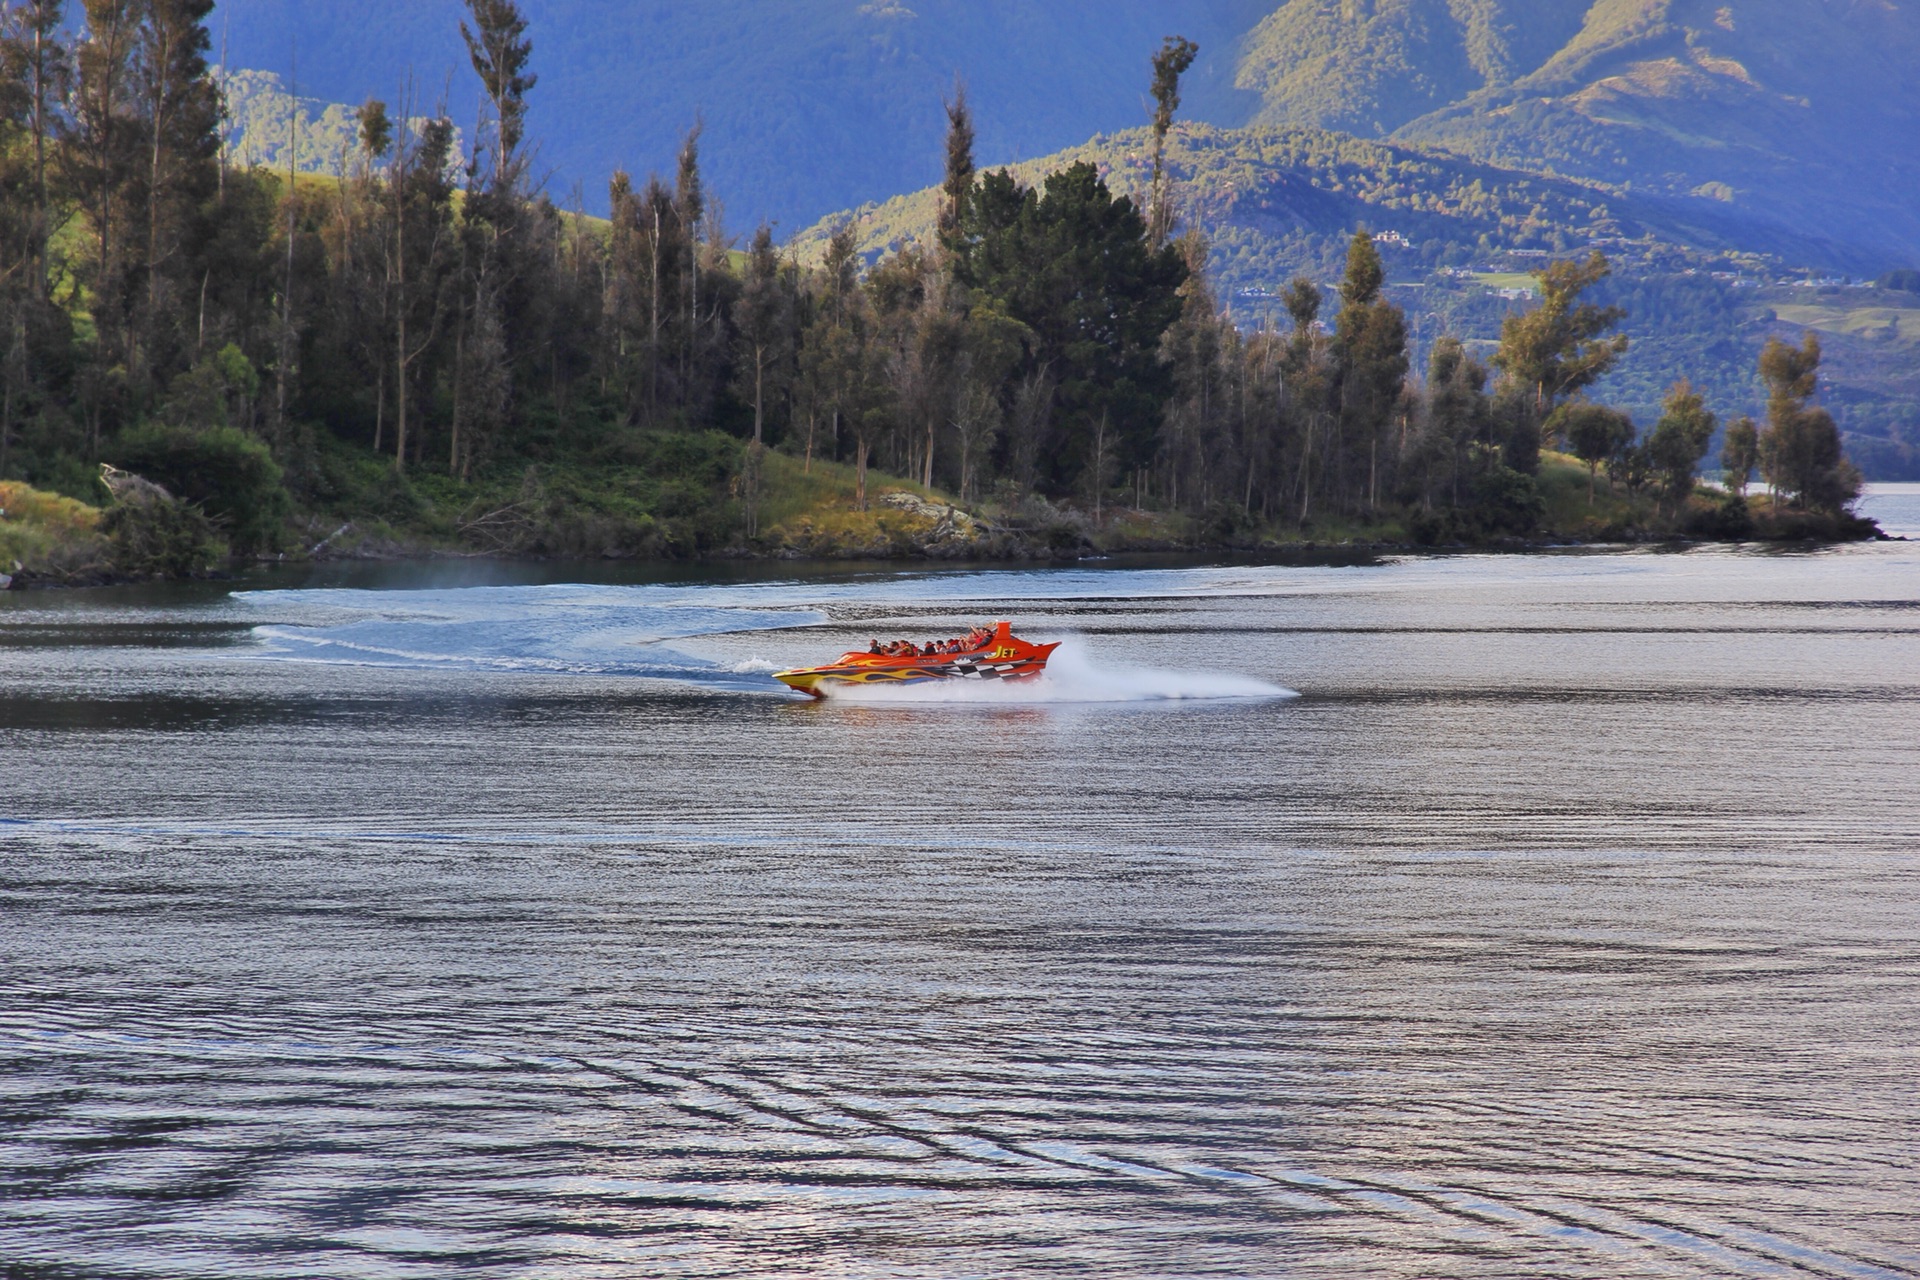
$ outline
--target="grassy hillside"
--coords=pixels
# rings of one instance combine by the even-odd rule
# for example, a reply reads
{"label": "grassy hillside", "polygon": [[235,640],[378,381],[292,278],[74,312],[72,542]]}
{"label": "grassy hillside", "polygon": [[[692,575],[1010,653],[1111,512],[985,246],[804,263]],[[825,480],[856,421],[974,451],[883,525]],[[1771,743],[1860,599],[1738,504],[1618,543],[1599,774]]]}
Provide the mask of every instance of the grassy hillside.
{"label": "grassy hillside", "polygon": [[1257,93],[1260,101],[1248,123],[1311,126],[1377,137],[1486,88],[1508,84],[1541,67],[1579,32],[1592,0],[1388,0],[1384,3],[1331,5],[1309,0],[1282,3],[1247,35],[1235,75],[1238,87]]}

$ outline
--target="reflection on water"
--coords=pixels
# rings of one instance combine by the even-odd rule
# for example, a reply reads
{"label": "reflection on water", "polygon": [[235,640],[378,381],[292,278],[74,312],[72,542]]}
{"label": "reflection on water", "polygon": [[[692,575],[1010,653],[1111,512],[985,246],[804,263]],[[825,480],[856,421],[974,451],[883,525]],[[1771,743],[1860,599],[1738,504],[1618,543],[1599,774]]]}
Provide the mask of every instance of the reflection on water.
{"label": "reflection on water", "polygon": [[[1463,557],[1348,567],[1255,566],[659,580],[585,588],[496,579],[483,590],[211,592],[36,595],[0,604],[0,1186],[0,1253],[13,1275],[527,1277],[678,1275],[1903,1276],[1920,1273],[1914,1048],[1920,1028],[1920,552],[1887,545],[1812,553]],[[1076,644],[1089,678],[1155,697],[978,704],[794,702],[760,674],[893,631],[936,633],[993,614]]]}

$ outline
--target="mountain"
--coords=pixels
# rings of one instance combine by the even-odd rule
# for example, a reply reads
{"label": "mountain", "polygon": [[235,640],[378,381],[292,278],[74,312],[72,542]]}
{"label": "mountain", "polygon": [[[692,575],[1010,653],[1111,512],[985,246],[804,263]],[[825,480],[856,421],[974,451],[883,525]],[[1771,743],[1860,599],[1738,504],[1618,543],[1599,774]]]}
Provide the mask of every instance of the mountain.
{"label": "mountain", "polygon": [[[1049,153],[1095,133],[1145,120],[1149,57],[1165,36],[1179,31],[1203,44],[1202,60],[1188,76],[1187,109],[1204,116],[1243,114],[1250,96],[1232,89],[1234,40],[1264,12],[1263,0],[1196,0],[1176,6],[1154,0],[854,0],[711,0],[702,4],[592,0],[523,0],[539,82],[531,94],[530,136],[539,140],[551,195],[567,204],[577,183],[587,209],[604,212],[608,179],[615,169],[670,171],[681,139],[695,121],[704,121],[702,156],[711,189],[724,198],[730,225],[749,228],[762,218],[796,229],[837,208],[892,195],[938,179],[945,118],[941,102],[961,75],[974,105],[981,157],[998,163]],[[411,75],[418,113],[444,96],[455,121],[472,131],[479,95],[459,32],[461,0],[224,0],[212,23],[228,66],[272,72],[302,97],[351,104],[375,95],[395,104]]]}
{"label": "mountain", "polygon": [[1920,75],[1920,8],[1905,0],[1431,0],[1290,0],[1254,27],[1242,47],[1236,82],[1261,96],[1251,121],[1319,126],[1437,146],[1508,166],[1599,180],[1671,199],[1691,216],[1737,233],[1785,230],[1819,244],[1821,260],[1858,269],[1920,258]]}
{"label": "mountain", "polygon": [[1273,10],[1244,37],[1235,73],[1238,86],[1260,95],[1247,123],[1309,125],[1363,135],[1384,136],[1410,122],[1494,86],[1508,84],[1544,64],[1580,33],[1592,0],[1385,0],[1332,4],[1292,0]]}
{"label": "mountain", "polygon": [[[1354,227],[1367,226],[1425,261],[1493,254],[1562,255],[1602,243],[1624,260],[1660,262],[1677,267],[1743,260],[1756,248],[1789,259],[1809,246],[1789,236],[1759,246],[1729,239],[1676,215],[1669,204],[1593,181],[1554,177],[1480,162],[1449,151],[1313,129],[1263,125],[1231,130],[1181,121],[1168,138],[1167,161],[1182,224],[1204,230],[1214,250],[1214,281],[1229,292],[1257,292],[1320,264],[1315,255],[1329,252],[1337,263]],[[1048,173],[1082,161],[1093,164],[1116,191],[1141,198],[1149,182],[1152,139],[1145,128],[1111,134],[1009,167],[1021,181],[1035,185]],[[929,237],[938,204],[938,189],[930,187],[825,219],[798,238],[803,250],[848,217],[855,221],[862,250],[871,255]]]}
{"label": "mountain", "polygon": [[[1671,217],[1757,244],[1793,243],[1806,263],[1873,275],[1920,259],[1920,0],[1195,0],[1176,6],[1161,0],[711,0],[701,5],[623,0],[522,0],[535,46],[532,124],[556,198],[600,210],[611,171],[668,168],[685,129],[704,119],[703,160],[736,228],[767,218],[793,229],[835,210],[917,189],[938,177],[943,97],[963,75],[976,113],[979,159],[991,165],[1042,155],[1145,120],[1148,56],[1175,31],[1199,41],[1203,55],[1186,77],[1182,117],[1219,125],[1303,126],[1446,150],[1506,168],[1591,180],[1671,204]],[[302,96],[338,103],[396,97],[411,73],[418,112],[441,98],[470,133],[479,95],[458,33],[461,1],[225,0],[216,18],[229,66],[273,72]]]}

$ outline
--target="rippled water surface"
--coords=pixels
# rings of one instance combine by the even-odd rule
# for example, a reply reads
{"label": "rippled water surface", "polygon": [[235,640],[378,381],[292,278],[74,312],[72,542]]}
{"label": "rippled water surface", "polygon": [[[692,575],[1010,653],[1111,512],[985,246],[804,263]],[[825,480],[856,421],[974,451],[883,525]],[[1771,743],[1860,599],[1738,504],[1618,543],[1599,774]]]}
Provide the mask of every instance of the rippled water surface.
{"label": "rippled water surface", "polygon": [[[0,1276],[25,1277],[1262,1276],[1507,1277],[1916,1276],[1920,1256],[1920,548],[1890,544],[1786,555],[1727,551],[1421,559],[1354,565],[792,574],[582,583],[594,568],[395,568],[176,588],[9,595],[0,616]],[[1048,685],[957,700],[794,701],[765,675],[889,633],[945,634],[996,615],[1065,645]]]}

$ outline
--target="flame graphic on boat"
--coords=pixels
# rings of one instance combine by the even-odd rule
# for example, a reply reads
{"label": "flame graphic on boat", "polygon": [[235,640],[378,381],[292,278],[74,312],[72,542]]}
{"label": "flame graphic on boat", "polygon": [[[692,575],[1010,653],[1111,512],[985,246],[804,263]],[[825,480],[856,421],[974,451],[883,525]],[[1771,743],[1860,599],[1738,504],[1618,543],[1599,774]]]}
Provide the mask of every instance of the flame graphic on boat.
{"label": "flame graphic on boat", "polygon": [[775,672],[772,678],[816,698],[824,698],[832,686],[908,685],[939,680],[1026,681],[1039,677],[1059,643],[1035,644],[1011,635],[1010,622],[999,621],[985,640],[960,652],[906,655],[860,651],[848,652],[830,664]]}

